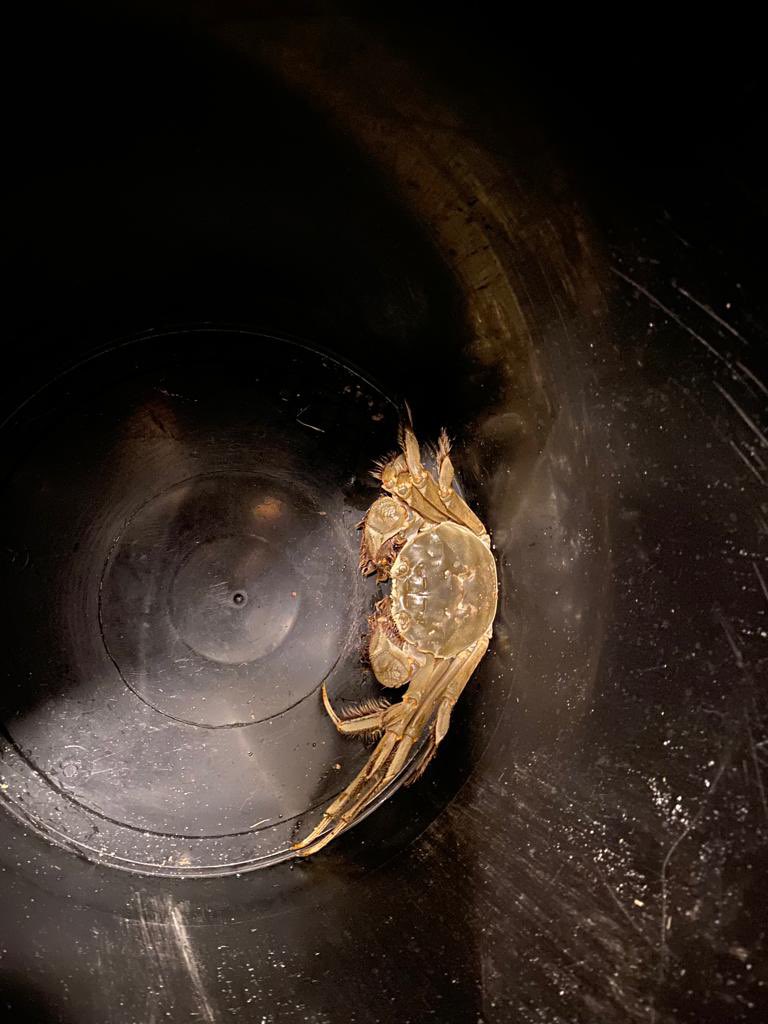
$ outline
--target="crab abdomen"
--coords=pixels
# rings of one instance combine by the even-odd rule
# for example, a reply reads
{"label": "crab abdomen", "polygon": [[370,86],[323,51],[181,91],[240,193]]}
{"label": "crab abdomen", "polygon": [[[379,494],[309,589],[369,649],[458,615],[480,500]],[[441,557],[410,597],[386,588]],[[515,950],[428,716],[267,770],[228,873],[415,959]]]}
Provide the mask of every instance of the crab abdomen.
{"label": "crab abdomen", "polygon": [[468,529],[451,521],[425,528],[409,541],[399,553],[392,568],[392,616],[402,637],[419,650],[441,657],[453,657],[485,634],[493,623],[497,601],[497,574],[493,556],[482,540]]}

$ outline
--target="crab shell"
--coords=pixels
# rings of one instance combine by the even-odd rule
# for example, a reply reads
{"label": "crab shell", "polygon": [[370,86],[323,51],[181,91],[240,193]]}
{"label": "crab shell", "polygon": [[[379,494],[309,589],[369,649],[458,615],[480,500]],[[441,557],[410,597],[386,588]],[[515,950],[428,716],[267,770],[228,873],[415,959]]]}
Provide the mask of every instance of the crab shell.
{"label": "crab shell", "polygon": [[442,658],[452,658],[489,633],[496,612],[498,588],[496,566],[486,538],[481,538],[462,525],[447,521],[436,525],[427,524],[402,547],[392,566],[391,614],[398,631],[406,642],[412,644],[418,651]]}

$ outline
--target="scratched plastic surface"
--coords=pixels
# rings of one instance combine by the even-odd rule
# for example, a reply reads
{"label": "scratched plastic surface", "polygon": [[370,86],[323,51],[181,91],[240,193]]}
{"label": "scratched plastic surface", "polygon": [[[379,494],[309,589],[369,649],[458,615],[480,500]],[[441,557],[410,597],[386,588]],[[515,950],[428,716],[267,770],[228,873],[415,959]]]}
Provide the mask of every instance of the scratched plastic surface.
{"label": "scratched plastic surface", "polygon": [[[201,3],[189,8],[195,31],[138,13],[117,23],[90,11],[50,25],[39,13],[12,41],[18,87],[4,135],[12,175],[5,229],[13,248],[3,326],[17,363],[0,381],[8,412],[87,351],[165,324],[232,321],[308,340],[410,402],[421,437],[449,429],[463,486],[492,532],[502,585],[493,646],[453,713],[451,729],[430,772],[313,860],[209,880],[139,876],[87,861],[0,814],[0,1008],[9,1019],[80,1024],[227,1020],[275,1024],[457,1021],[466,1024],[761,1024],[766,1018],[766,633],[768,629],[765,248],[764,65],[759,31],[730,49],[719,36],[704,46],[691,25],[674,41],[658,23],[638,18],[627,36],[582,33],[548,15],[540,31],[507,33],[478,16],[367,24],[326,14],[304,20],[293,8]],[[113,750],[97,728],[107,696],[65,659],[66,643],[94,589],[76,574],[54,583],[36,554],[2,542],[4,629],[3,698],[20,748],[35,717],[66,786],[114,787],[127,802],[142,795],[87,758]],[[197,361],[196,390],[160,384],[151,401],[174,413],[116,421],[103,376],[93,373],[90,394],[59,395],[85,455],[120,442],[195,458],[228,421],[239,439],[262,412],[221,337]],[[129,473],[154,474],[148,455],[94,481],[91,502],[70,506],[83,465],[53,458],[67,437],[54,431],[54,448],[20,448],[10,470],[47,457],[50,476],[11,500],[5,473],[3,517],[29,533],[46,501],[51,544],[82,570],[101,541],[100,515]],[[266,494],[257,467],[247,471],[266,539],[272,510],[290,501],[295,528],[364,470],[342,453],[366,421],[377,456],[393,447],[387,420],[344,420],[337,461],[314,405],[294,398],[288,385],[278,443],[304,439],[317,475],[333,465],[334,480]],[[128,664],[119,701],[163,704],[169,732],[225,722],[221,688],[197,694],[193,672],[184,709]],[[234,751],[229,774],[201,759],[176,807],[143,805],[145,814],[208,815],[254,761]],[[210,616],[173,619],[223,679],[233,679],[223,640],[253,605],[211,603]],[[287,736],[271,750],[299,784],[309,770],[336,772],[334,755],[365,756],[358,746],[300,749]],[[202,483],[182,501],[175,490],[176,526],[233,502]],[[293,617],[293,581],[268,610],[274,629],[256,654],[264,660]],[[120,586],[103,626],[122,665],[120,621],[137,628],[135,609],[120,609]],[[232,601],[263,562],[264,542],[255,539],[228,594]],[[340,626],[335,575],[322,578],[333,645]],[[214,546],[185,572],[218,573],[230,542]],[[318,553],[332,553],[337,535],[313,515]],[[57,621],[40,621],[57,585],[69,596]],[[77,728],[85,750],[61,756],[56,740]],[[247,692],[233,687],[233,723],[248,715]],[[24,648],[38,669],[33,687],[19,673]],[[240,439],[220,452],[236,468],[245,450]],[[87,696],[73,722],[63,690]],[[152,540],[157,506],[146,505],[143,537]],[[143,572],[126,548],[115,571]],[[127,375],[145,379],[152,367],[142,355]],[[279,472],[292,456],[287,442],[270,467]],[[169,372],[184,378],[190,361],[179,354]],[[161,792],[167,760],[146,781]],[[140,732],[126,709],[123,740]],[[187,423],[198,423],[195,444],[183,445]],[[64,525],[81,525],[79,553]],[[49,438],[51,419],[27,423]]]}

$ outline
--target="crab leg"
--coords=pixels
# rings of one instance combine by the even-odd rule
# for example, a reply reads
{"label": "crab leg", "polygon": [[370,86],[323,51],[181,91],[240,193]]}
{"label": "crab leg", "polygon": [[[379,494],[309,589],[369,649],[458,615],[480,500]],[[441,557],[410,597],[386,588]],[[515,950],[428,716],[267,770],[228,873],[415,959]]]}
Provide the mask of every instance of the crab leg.
{"label": "crab leg", "polygon": [[450,450],[450,442],[444,430],[440,435],[438,443],[437,466],[438,464],[438,485],[441,496],[446,497],[452,488],[455,474],[453,465],[449,456]]}
{"label": "crab leg", "polygon": [[[485,535],[486,529],[482,522],[454,489],[452,485],[454,474],[453,466],[449,456],[449,444],[446,434],[441,435],[438,453],[439,475],[440,481],[436,482],[433,476],[422,464],[418,442],[411,428],[405,428],[403,447],[406,462],[414,487],[421,497],[434,509],[442,512],[449,518],[465,526],[479,536]],[[413,494],[408,503],[421,512],[420,504],[415,503]],[[434,514],[426,518],[434,518]]]}
{"label": "crab leg", "polygon": [[[358,815],[401,770],[413,745],[421,734],[443,691],[443,679],[449,663],[436,664],[433,658],[416,674],[407,694],[415,687],[418,696],[416,705],[407,699],[389,710],[400,712],[391,717],[388,729],[376,748],[370,760],[360,773],[326,810],[321,820],[314,830],[293,848],[305,856],[315,853],[351,823]],[[324,833],[334,819],[338,819],[330,832]],[[394,752],[394,758],[387,768],[387,763]]]}
{"label": "crab leg", "polygon": [[436,746],[440,743],[447,733],[452,709],[487,650],[489,643],[489,638],[485,637],[476,642],[466,653],[468,658],[459,666],[458,657],[451,667],[450,676],[438,709],[434,732]]}
{"label": "crab leg", "polygon": [[[379,742],[367,764],[345,790],[328,806],[319,824],[305,839],[294,845],[294,849],[301,850],[306,854],[316,851],[314,847],[310,850],[304,850],[315,838],[323,833],[334,819],[338,818],[342,828],[349,824],[360,808],[370,801],[375,794],[374,790],[378,788],[386,764],[396,747],[411,728],[410,724],[416,716],[419,709],[414,710],[404,703],[394,706],[400,712],[406,729],[395,731],[394,721]],[[349,805],[353,798],[357,798],[351,809]],[[341,811],[346,811],[342,817]],[[325,841],[330,841],[330,835]]]}
{"label": "crab leg", "polygon": [[[385,756],[377,758],[375,766],[371,765],[371,770],[366,769],[356,781],[364,784],[354,803],[344,808],[344,813],[333,804],[328,809],[316,829],[299,844],[295,844],[293,848],[299,851],[301,856],[309,856],[319,851],[349,826],[386,786],[390,780],[389,770],[383,775],[384,767],[392,749],[401,748],[406,744],[406,739],[398,740],[396,736],[388,735],[391,742]],[[335,824],[323,836],[322,834],[335,818]],[[413,742],[408,736],[406,756]]]}
{"label": "crab leg", "polygon": [[[406,733],[401,737],[388,733],[382,743],[390,736],[393,742],[388,748],[385,756],[376,758],[351,785],[327,810],[322,820],[313,832],[301,843],[294,846],[302,856],[312,855],[327,845],[351,824],[362,812],[396,777],[404,767],[411,749],[423,729],[425,723],[433,713],[436,702],[442,689],[441,685],[437,693],[433,692],[414,716]],[[362,784],[354,802],[350,806],[349,801],[358,788],[358,783]],[[387,761],[393,749],[395,755],[387,767]],[[325,832],[335,817],[335,825]]]}
{"label": "crab leg", "polygon": [[443,503],[449,513],[479,536],[483,536],[487,532],[485,526],[454,488],[453,484],[455,473],[450,454],[450,442],[444,430],[440,436],[438,446],[438,490]]}
{"label": "crab leg", "polygon": [[430,655],[417,655],[423,661],[414,675],[401,703],[391,704],[385,701],[385,706],[354,718],[345,718],[338,714],[331,703],[325,683],[321,690],[324,707],[333,724],[340,733],[348,735],[362,734],[386,730],[388,724],[397,720],[403,713],[404,708],[415,708],[420,705],[422,694],[433,679],[435,671],[435,659]]}
{"label": "crab leg", "polygon": [[487,650],[490,639],[486,637],[477,642],[475,648],[468,651],[466,660],[460,663],[458,657],[447,674],[452,677],[448,681],[439,704],[436,719],[432,726],[430,739],[416,761],[413,772],[405,785],[411,785],[419,779],[436,753],[438,746],[447,733],[452,709]]}
{"label": "crab leg", "polygon": [[412,772],[404,783],[404,787],[409,787],[415,783],[421,777],[436,753],[437,747],[435,740],[434,729],[434,724],[430,731],[430,737],[425,746],[414,763]]}
{"label": "crab leg", "polygon": [[487,650],[490,637],[484,637],[451,661],[438,661],[431,656],[417,671],[401,703],[356,720],[346,721],[335,713],[324,687],[323,700],[327,711],[338,731],[351,733],[373,729],[384,729],[385,733],[367,764],[355,779],[328,807],[315,829],[293,848],[303,856],[309,856],[319,851],[350,825],[362,812],[404,769],[411,751],[431,717],[435,715],[427,745],[420,755],[409,784],[422,775],[448,730],[452,709]]}
{"label": "crab leg", "polygon": [[292,848],[305,856],[313,853],[333,837],[327,835],[321,844],[311,845],[329,826],[352,797],[370,780],[372,775],[383,765],[390,756],[397,743],[397,736],[392,733],[387,733],[379,742],[371,758],[365,767],[347,788],[329,805],[317,826],[300,842],[293,844]]}
{"label": "crab leg", "polygon": [[[306,855],[316,851],[314,847],[310,850],[306,849],[317,836],[321,835],[335,818],[340,818],[343,829],[353,818],[349,809],[341,818],[341,811],[345,809],[354,797],[358,798],[354,808],[364,806],[375,794],[368,792],[371,788],[377,786],[385,766],[398,744],[413,727],[411,723],[417,717],[420,707],[414,708],[404,701],[391,707],[387,715],[389,727],[377,745],[369,761],[358,775],[326,809],[322,819],[313,831],[301,841],[292,847]],[[363,797],[359,793],[360,789],[364,790]],[[406,725],[402,730],[401,721]],[[322,844],[330,840],[330,835]]]}
{"label": "crab leg", "polygon": [[[447,510],[440,501],[431,502],[420,489],[412,485],[407,501],[408,505],[426,521],[432,523],[440,523],[451,517]],[[437,492],[437,486],[431,475],[425,470],[427,482],[431,485],[431,490]]]}
{"label": "crab leg", "polygon": [[325,684],[322,685],[322,699],[326,711],[337,730],[344,735],[363,734],[378,731],[384,731],[386,720],[385,716],[392,706],[392,704],[371,713],[354,718],[345,719],[337,714],[330,701]]}
{"label": "crab leg", "polygon": [[[404,716],[405,727],[399,735],[393,731],[400,721],[393,721],[368,764],[358,776],[327,809],[318,826],[302,841],[293,847],[306,857],[319,851],[356,819],[359,815],[404,768],[411,750],[437,706],[438,710],[428,747],[420,759],[417,771],[420,776],[447,732],[451,710],[487,650],[488,639],[484,638],[444,667],[423,666],[433,674],[431,685],[425,687],[418,704]],[[403,709],[404,703],[393,707]]]}
{"label": "crab leg", "polygon": [[[484,638],[438,671],[438,676],[408,719],[401,735],[397,736],[390,728],[380,743],[377,752],[359,776],[327,809],[320,823],[302,842],[293,846],[304,856],[312,855],[328,844],[354,821],[359,815],[399,774],[405,766],[411,750],[437,705],[437,715],[427,749],[419,760],[417,771],[419,775],[423,772],[447,732],[452,708],[487,650],[489,639]],[[334,817],[336,823],[326,832]],[[387,765],[393,750],[394,755]]]}

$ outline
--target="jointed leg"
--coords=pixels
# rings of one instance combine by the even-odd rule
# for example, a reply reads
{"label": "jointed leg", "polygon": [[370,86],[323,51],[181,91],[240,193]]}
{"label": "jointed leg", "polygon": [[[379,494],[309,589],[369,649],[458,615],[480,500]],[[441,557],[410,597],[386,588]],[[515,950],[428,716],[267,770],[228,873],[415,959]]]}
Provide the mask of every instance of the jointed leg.
{"label": "jointed leg", "polygon": [[406,427],[403,444],[404,454],[413,485],[424,500],[433,508],[443,512],[446,518],[451,519],[467,527],[479,536],[483,536],[486,532],[484,525],[453,487],[454,471],[449,454],[450,444],[444,431],[441,435],[438,447],[438,481],[423,467],[417,440],[412,430]]}
{"label": "jointed leg", "polygon": [[[485,638],[452,661],[427,664],[416,674],[407,694],[416,703],[404,702],[372,717],[366,728],[385,726],[387,730],[366,767],[327,809],[320,823],[305,839],[293,847],[306,856],[316,852],[338,835],[395,779],[405,766],[410,752],[437,708],[437,719],[433,725],[426,758],[422,755],[418,771],[424,770],[447,731],[451,709],[486,651],[489,641]],[[327,706],[335,724],[338,719],[328,701]]]}
{"label": "jointed leg", "polygon": [[437,747],[447,734],[452,709],[487,650],[489,640],[485,638],[477,642],[475,648],[468,651],[464,660],[461,656],[452,663],[452,669],[439,704],[436,718],[430,730],[430,738],[417,760],[413,772],[405,785],[411,785],[419,779],[437,752]]}
{"label": "jointed leg", "polygon": [[422,486],[426,481],[429,474],[422,463],[420,450],[418,442],[414,433],[410,428],[406,428],[404,432],[403,443],[403,450],[410,475],[414,484],[421,490]]}
{"label": "jointed leg", "polygon": [[[388,702],[384,702],[378,707],[373,708],[369,713],[346,717],[340,716],[333,707],[330,701],[325,684],[322,685],[322,698],[325,709],[338,731],[345,735],[364,735],[384,731],[386,727],[386,714],[392,706]],[[371,700],[372,705],[377,702]]]}
{"label": "jointed leg", "polygon": [[438,472],[438,485],[441,496],[446,496],[452,488],[454,477],[454,468],[449,455],[451,447],[450,441],[446,432],[442,430],[438,442],[437,464]]}
{"label": "jointed leg", "polygon": [[[393,706],[374,722],[368,723],[368,728],[385,726],[386,731],[365,768],[326,810],[320,822],[312,832],[293,847],[304,856],[313,854],[327,844],[357,818],[360,814],[396,777],[404,767],[411,750],[421,734],[444,690],[444,678],[451,663],[441,662],[435,665],[433,658],[431,665],[423,665],[402,703]],[[418,696],[407,699],[414,685]],[[344,722],[333,712],[333,720]]]}
{"label": "jointed leg", "polygon": [[436,753],[437,748],[434,737],[434,724],[430,730],[429,739],[415,761],[412,772],[404,783],[405,788],[411,786],[421,777]]}
{"label": "jointed leg", "polygon": [[481,638],[473,647],[462,653],[468,655],[460,666],[458,657],[452,665],[457,667],[448,680],[439,706],[435,723],[435,743],[437,747],[447,733],[452,709],[487,650],[489,643],[488,638]]}
{"label": "jointed leg", "polygon": [[319,851],[353,822],[362,812],[403,770],[413,747],[437,709],[427,746],[420,756],[411,783],[422,774],[448,730],[452,708],[486,652],[490,640],[483,638],[451,661],[437,662],[433,658],[424,663],[416,673],[402,702],[354,720],[346,721],[336,714],[323,687],[323,700],[329,715],[340,732],[351,733],[383,729],[384,733],[367,765],[345,790],[330,804],[316,828],[294,847],[304,857]]}
{"label": "jointed leg", "polygon": [[450,442],[444,430],[440,436],[438,447],[438,487],[441,499],[451,515],[478,535],[483,536],[486,532],[485,526],[455,489],[453,485],[455,473],[452,461],[450,457]]}
{"label": "jointed leg", "polygon": [[[397,742],[397,737],[388,732],[380,741],[366,767],[353,781],[327,808],[320,822],[304,839],[292,846],[303,856],[307,856],[315,852],[332,840],[349,822],[340,816],[343,809],[360,790],[367,786],[373,775],[385,764]],[[338,819],[332,831],[323,835],[335,819]],[[317,841],[322,836],[321,841]]]}

